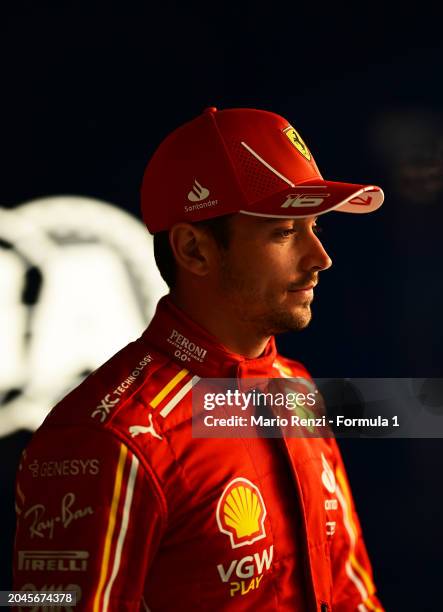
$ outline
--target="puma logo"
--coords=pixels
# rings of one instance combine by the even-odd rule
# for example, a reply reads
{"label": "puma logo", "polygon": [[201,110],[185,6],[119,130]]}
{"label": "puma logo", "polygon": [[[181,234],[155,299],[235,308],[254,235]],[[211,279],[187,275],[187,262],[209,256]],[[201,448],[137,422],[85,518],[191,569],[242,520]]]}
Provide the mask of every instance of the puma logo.
{"label": "puma logo", "polygon": [[132,438],[138,436],[136,435],[150,433],[152,436],[162,440],[162,436],[158,434],[155,430],[152,419],[152,414],[148,415],[150,426],[134,425],[128,428]]}

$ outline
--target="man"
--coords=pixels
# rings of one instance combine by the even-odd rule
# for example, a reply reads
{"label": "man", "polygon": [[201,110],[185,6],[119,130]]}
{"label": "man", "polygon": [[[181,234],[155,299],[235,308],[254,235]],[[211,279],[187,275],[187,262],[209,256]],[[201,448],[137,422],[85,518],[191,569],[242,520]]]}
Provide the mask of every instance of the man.
{"label": "man", "polygon": [[209,110],[172,133],[160,146],[147,166],[142,187],[142,212],[149,231],[153,233],[156,262],[172,291],[160,301],[153,319],[143,336],[120,351],[54,408],[25,451],[17,478],[17,526],[14,562],[15,588],[41,589],[53,584],[78,591],[81,610],[173,610],[348,611],[383,610],[375,594],[371,569],[338,447],[332,438],[251,437],[199,438],[192,435],[192,389],[201,379],[232,378],[245,385],[249,379],[310,378],[303,365],[278,355],[273,334],[305,328],[311,317],[310,305],[320,273],[332,264],[317,235],[317,217],[333,209],[361,213],[377,209],[384,199],[380,187],[324,182],[306,145],[296,130],[277,114],[249,109]]}

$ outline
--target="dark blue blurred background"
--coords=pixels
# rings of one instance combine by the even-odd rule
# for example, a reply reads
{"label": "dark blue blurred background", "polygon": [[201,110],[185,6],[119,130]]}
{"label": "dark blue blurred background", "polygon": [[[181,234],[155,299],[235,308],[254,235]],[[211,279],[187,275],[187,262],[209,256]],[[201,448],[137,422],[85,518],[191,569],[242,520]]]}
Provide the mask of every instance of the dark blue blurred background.
{"label": "dark blue blurred background", "polygon": [[[2,16],[0,41],[1,73],[1,161],[0,206],[10,207],[39,196],[70,193],[96,197],[118,205],[139,217],[138,191],[144,166],[161,139],[176,126],[196,115],[206,106],[228,107],[247,106],[272,110],[287,117],[308,143],[325,178],[379,184],[385,189],[386,204],[373,215],[361,217],[333,213],[318,221],[324,229],[322,237],[335,265],[321,277],[311,327],[299,334],[278,338],[281,352],[304,362],[315,377],[414,377],[443,376],[441,245],[443,188],[443,47],[440,15],[403,4],[396,14],[374,4],[368,9],[356,2],[346,9],[301,3],[243,3],[202,5],[164,1],[159,4],[111,6],[107,3],[47,2],[13,4]],[[441,525],[443,444],[441,440],[341,440],[342,448],[364,530],[381,599],[390,611],[441,610],[440,575],[443,542]],[[10,561],[14,525],[13,484],[18,455],[31,434],[22,431],[0,441],[3,501],[1,508],[2,537],[0,590],[10,587]]]}

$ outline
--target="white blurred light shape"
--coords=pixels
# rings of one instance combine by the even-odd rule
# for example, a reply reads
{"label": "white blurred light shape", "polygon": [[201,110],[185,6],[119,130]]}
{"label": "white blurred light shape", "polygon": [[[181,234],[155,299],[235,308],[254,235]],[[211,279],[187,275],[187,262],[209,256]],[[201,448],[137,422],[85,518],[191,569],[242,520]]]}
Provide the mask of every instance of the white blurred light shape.
{"label": "white blurred light shape", "polygon": [[16,388],[22,386],[25,380],[25,337],[27,318],[27,308],[20,302],[24,286],[24,278],[26,267],[25,263],[12,251],[0,249],[0,393],[12,388]]}
{"label": "white blurred light shape", "polygon": [[137,302],[126,271],[118,255],[104,245],[87,244],[80,246],[69,246],[61,249],[57,259],[50,261],[45,270],[44,282],[40,298],[36,306],[33,319],[33,341],[30,348],[30,369],[32,373],[29,385],[34,393],[45,393],[56,387],[63,389],[83,371],[93,370],[116,352],[131,339],[139,335],[145,327],[145,321]]}
{"label": "white blurred light shape", "polygon": [[[0,210],[0,237],[6,239],[32,265],[38,265],[43,281],[37,304],[31,308],[29,349],[23,359],[24,379],[20,394],[0,409],[0,435],[6,435],[20,428],[35,429],[60,397],[81,381],[83,372],[95,369],[122,347],[140,335],[152,316],[158,299],[168,290],[157,269],[154,261],[152,239],[142,223],[127,213],[109,204],[94,199],[72,196],[61,196],[36,200],[9,211]],[[0,344],[0,370],[7,357],[6,347]],[[18,332],[17,343],[24,341]],[[11,388],[12,377],[5,386]]]}

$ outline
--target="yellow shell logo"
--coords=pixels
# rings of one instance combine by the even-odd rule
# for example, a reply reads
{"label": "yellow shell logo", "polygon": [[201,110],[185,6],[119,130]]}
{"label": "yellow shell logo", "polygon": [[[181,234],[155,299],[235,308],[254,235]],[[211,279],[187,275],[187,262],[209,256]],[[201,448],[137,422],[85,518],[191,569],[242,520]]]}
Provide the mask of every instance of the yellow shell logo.
{"label": "yellow shell logo", "polygon": [[253,483],[244,478],[234,478],[225,488],[219,500],[216,513],[218,526],[221,532],[229,536],[232,548],[250,544],[266,536],[264,525],[266,510],[260,491]]}
{"label": "yellow shell logo", "polygon": [[291,126],[290,126],[283,131],[291,142],[302,155],[309,161],[311,160],[311,155],[307,146],[303,140],[298,132]]}

